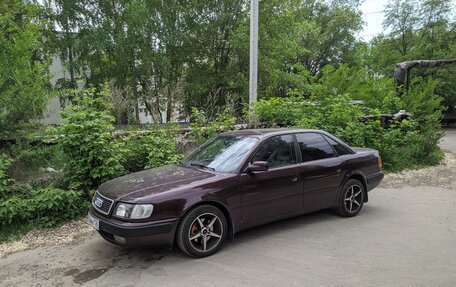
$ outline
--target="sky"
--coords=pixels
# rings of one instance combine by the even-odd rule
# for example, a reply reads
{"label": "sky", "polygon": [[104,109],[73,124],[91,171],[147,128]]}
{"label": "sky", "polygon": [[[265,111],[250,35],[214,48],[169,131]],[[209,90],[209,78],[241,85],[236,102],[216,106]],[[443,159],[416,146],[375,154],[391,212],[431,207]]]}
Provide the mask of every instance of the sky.
{"label": "sky", "polygon": [[[362,4],[360,8],[363,14],[363,19],[365,23],[364,26],[364,30],[360,33],[359,37],[367,41],[371,40],[375,36],[383,32],[384,32],[382,25],[384,14],[383,12],[388,0],[365,0]],[[451,0],[453,7],[456,7],[456,0]]]}
{"label": "sky", "polygon": [[363,14],[363,19],[365,23],[364,30],[360,33],[360,37],[367,41],[371,40],[375,36],[383,32],[382,24],[384,15],[383,11],[388,1],[386,0],[365,0],[361,6],[361,10]]}

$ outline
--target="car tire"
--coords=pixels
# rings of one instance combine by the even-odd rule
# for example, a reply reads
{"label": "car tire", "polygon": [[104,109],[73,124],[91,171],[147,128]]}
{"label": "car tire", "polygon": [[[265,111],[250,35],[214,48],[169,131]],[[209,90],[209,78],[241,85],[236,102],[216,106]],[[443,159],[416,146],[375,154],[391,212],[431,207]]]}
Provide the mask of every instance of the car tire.
{"label": "car tire", "polygon": [[338,214],[344,217],[352,217],[358,214],[362,208],[364,201],[366,192],[363,184],[359,181],[355,179],[349,179],[344,185],[341,190],[339,198],[339,205],[336,210]]}
{"label": "car tire", "polygon": [[177,230],[176,238],[177,244],[181,250],[190,256],[200,258],[212,255],[219,251],[226,239],[228,232],[228,227],[225,215],[217,207],[210,205],[202,205],[194,208],[187,213],[181,220]]}

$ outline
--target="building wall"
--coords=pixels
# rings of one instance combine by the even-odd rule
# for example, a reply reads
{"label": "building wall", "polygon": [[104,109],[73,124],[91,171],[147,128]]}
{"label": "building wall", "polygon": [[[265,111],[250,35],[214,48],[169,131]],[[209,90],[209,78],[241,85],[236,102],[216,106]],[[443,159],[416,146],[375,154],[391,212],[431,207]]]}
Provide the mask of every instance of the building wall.
{"label": "building wall", "polygon": [[[49,124],[56,125],[61,123],[62,119],[60,113],[61,109],[60,100],[57,96],[56,98],[51,98],[48,102],[47,107],[41,120],[43,122]],[[50,74],[51,72],[52,77],[50,81],[53,86],[55,86],[58,80],[62,78],[66,78],[69,79],[69,75],[66,75],[65,71],[62,65],[62,63],[59,57],[55,56],[49,68]]]}

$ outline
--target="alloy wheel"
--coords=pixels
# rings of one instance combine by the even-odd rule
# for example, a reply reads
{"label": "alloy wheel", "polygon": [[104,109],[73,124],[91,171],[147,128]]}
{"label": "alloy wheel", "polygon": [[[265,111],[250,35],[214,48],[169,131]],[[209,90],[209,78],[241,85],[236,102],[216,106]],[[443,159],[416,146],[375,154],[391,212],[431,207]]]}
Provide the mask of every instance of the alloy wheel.
{"label": "alloy wheel", "polygon": [[361,207],[363,199],[363,189],[361,186],[357,185],[352,185],[346,190],[345,194],[344,203],[345,207],[348,212],[353,213],[357,212]]}
{"label": "alloy wheel", "polygon": [[221,219],[216,215],[212,213],[204,213],[198,216],[197,216],[195,220],[191,223],[188,234],[188,238],[190,243],[194,249],[200,252],[208,252],[217,247],[223,236],[223,225]]}

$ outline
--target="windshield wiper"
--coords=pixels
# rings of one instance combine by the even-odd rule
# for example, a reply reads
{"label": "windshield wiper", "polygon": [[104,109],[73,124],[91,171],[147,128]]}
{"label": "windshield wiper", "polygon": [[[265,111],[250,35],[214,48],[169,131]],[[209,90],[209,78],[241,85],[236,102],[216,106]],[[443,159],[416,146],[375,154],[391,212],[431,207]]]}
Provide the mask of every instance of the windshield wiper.
{"label": "windshield wiper", "polygon": [[191,166],[196,166],[201,168],[206,169],[213,171],[215,171],[215,169],[211,167],[201,164],[197,163],[190,163]]}

